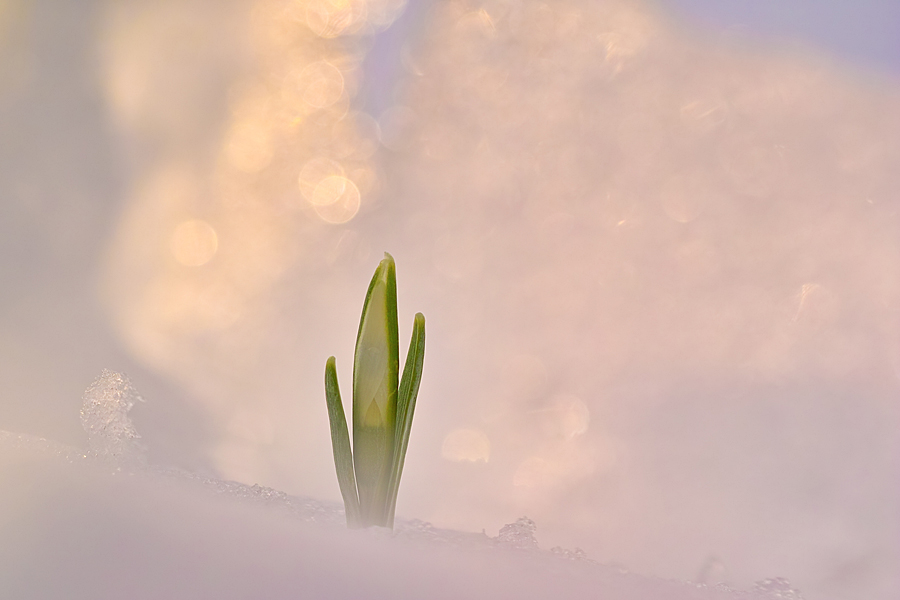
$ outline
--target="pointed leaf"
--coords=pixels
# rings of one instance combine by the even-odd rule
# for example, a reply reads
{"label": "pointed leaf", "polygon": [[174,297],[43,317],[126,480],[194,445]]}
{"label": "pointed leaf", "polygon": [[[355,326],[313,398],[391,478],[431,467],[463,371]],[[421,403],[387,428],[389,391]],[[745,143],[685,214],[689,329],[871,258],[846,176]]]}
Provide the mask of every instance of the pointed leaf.
{"label": "pointed leaf", "polygon": [[359,527],[360,514],[358,497],[348,430],[339,389],[335,361],[333,356],[326,361],[325,380],[326,400],[329,417],[334,459],[339,485],[344,503],[348,527]]}
{"label": "pointed leaf", "polygon": [[389,488],[395,436],[399,362],[395,265],[392,257],[386,253],[370,283],[362,311],[354,358],[353,387],[353,435],[354,461],[359,497],[361,519],[362,525],[385,525],[385,506],[389,497]]}
{"label": "pointed leaf", "polygon": [[393,456],[387,519],[389,527],[393,527],[394,515],[400,479],[405,461],[416,401],[423,369],[425,342],[425,321],[423,313],[417,313],[414,320],[413,331],[398,394],[396,430],[395,437],[395,451]]}

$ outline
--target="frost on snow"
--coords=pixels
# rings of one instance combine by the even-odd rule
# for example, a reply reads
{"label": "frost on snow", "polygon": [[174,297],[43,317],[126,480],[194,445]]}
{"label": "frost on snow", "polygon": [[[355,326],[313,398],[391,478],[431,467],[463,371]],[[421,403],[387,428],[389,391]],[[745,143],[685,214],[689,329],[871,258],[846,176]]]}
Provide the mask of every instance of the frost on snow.
{"label": "frost on snow", "polygon": [[527,550],[538,549],[538,544],[535,536],[536,526],[535,522],[526,517],[520,517],[516,522],[505,525],[500,529],[498,537],[495,539],[498,545],[514,549]]}
{"label": "frost on snow", "polygon": [[779,578],[768,579],[757,582],[753,588],[753,592],[757,593],[759,597],[788,600],[803,600],[803,596],[799,591],[792,588],[789,581],[784,578]]}
{"label": "frost on snow", "polygon": [[128,415],[135,402],[143,400],[126,375],[110,370],[104,369],[101,374],[84,392],[81,414],[82,425],[88,436],[90,452],[99,458],[120,461],[140,458],[144,449],[139,441],[140,437]]}

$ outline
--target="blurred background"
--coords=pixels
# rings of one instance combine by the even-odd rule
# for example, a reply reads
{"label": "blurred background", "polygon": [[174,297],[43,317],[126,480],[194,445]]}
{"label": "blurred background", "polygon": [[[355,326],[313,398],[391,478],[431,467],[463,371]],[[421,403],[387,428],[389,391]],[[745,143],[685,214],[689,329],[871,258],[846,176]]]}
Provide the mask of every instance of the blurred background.
{"label": "blurred background", "polygon": [[104,367],[126,372],[147,401],[131,413],[154,462],[323,499],[338,499],[323,394],[324,360],[333,353],[346,395],[359,313],[370,276],[385,250],[397,259],[402,352],[417,310],[428,319],[425,371],[397,515],[487,534],[525,514],[537,521],[541,546],[582,547],[595,559],[660,577],[743,586],[763,577],[786,576],[811,599],[895,599],[900,593],[900,197],[900,4],[884,1],[476,0],[0,0],[0,428],[85,446],[79,419],[82,392]]}

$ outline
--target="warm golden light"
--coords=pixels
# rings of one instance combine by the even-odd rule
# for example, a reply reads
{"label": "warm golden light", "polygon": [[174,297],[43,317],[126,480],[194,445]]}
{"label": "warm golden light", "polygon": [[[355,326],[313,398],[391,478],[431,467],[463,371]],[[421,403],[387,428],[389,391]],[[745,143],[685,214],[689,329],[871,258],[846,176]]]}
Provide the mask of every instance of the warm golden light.
{"label": "warm golden light", "polygon": [[355,184],[347,178],[338,176],[332,176],[325,179],[317,186],[313,196],[314,200],[312,201],[316,214],[324,221],[331,224],[342,224],[351,220],[359,211],[361,199],[359,190]]}
{"label": "warm golden light", "polygon": [[349,180],[341,176],[330,176],[319,182],[314,191],[311,199],[311,203],[317,206],[326,206],[331,205],[340,200],[347,191],[349,185],[354,185]]}
{"label": "warm golden light", "polygon": [[308,161],[301,170],[298,182],[301,193],[306,200],[313,204],[330,204],[337,200],[339,195],[329,198],[323,194],[324,190],[320,192],[318,188],[325,179],[332,178],[343,178],[346,174],[340,163],[325,157],[317,157]]}
{"label": "warm golden light", "polygon": [[191,220],[180,223],[175,229],[171,238],[170,249],[176,260],[183,265],[195,267],[204,265],[214,257],[218,248],[218,239],[215,231],[207,222],[200,220]]}
{"label": "warm golden light", "polygon": [[562,436],[567,439],[572,439],[585,433],[588,429],[590,422],[590,411],[586,403],[578,397],[570,395],[560,395],[554,398],[552,410],[556,418],[556,423]]}
{"label": "warm golden light", "polygon": [[[329,227],[349,222],[381,188],[374,155],[382,148],[378,122],[370,115],[349,110],[359,88],[361,62],[369,42],[362,38],[390,25],[406,4],[405,0],[253,0],[234,11],[214,11],[216,21],[192,3],[169,1],[146,6],[117,5],[110,9],[103,44],[106,93],[116,121],[125,134],[159,149],[161,161],[147,163],[137,179],[109,256],[106,294],[117,313],[118,327],[138,359],[178,379],[216,381],[251,368],[270,317],[261,307],[270,302],[279,282],[316,243],[328,246]],[[243,439],[236,435],[222,441],[222,469],[235,469],[233,447]],[[220,390],[202,394],[211,405],[245,401]],[[214,111],[216,101],[227,97],[227,112]],[[204,220],[187,220],[186,215],[203,215]],[[229,239],[227,247],[219,247],[219,239]],[[403,127],[392,135],[403,138]]]}
{"label": "warm golden light", "polygon": [[493,20],[489,13],[483,7],[480,10],[472,11],[462,16],[457,22],[457,27],[465,31],[477,32],[487,36],[492,36],[496,34],[496,28]]}
{"label": "warm golden light", "polygon": [[271,162],[273,155],[271,137],[265,127],[259,124],[241,123],[233,129],[224,149],[225,154],[230,163],[239,170],[248,173],[255,173],[260,171]]}
{"label": "warm golden light", "polygon": [[526,459],[520,464],[515,473],[513,479],[513,485],[520,487],[534,487],[547,484],[551,482],[555,475],[555,467],[548,461],[539,457],[534,456]]}
{"label": "warm golden light", "polygon": [[489,462],[491,446],[490,441],[484,432],[474,429],[456,429],[446,435],[442,444],[441,455],[444,459],[457,462]]}
{"label": "warm golden light", "polygon": [[295,97],[314,109],[326,108],[336,103],[341,97],[344,91],[344,78],[340,70],[328,62],[324,61],[317,61],[310,64],[297,73],[289,76],[285,84],[285,93],[289,100]]}
{"label": "warm golden light", "polygon": [[366,2],[358,0],[310,0],[306,7],[306,25],[318,36],[328,39],[350,33],[355,33],[366,20]]}

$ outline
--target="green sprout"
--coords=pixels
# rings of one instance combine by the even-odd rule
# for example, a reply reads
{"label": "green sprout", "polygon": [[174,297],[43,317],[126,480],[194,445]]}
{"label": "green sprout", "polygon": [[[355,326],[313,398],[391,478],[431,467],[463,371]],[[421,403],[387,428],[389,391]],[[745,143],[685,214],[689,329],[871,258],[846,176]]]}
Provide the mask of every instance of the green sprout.
{"label": "green sprout", "polygon": [[403,373],[398,383],[399,353],[395,262],[386,252],[370,283],[362,310],[354,357],[352,413],[353,427],[353,447],[351,452],[350,440],[339,389],[334,356],[326,361],[325,386],[335,464],[348,526],[353,528],[375,526],[392,528],[400,479],[403,469],[424,360],[425,322],[422,313],[415,314],[412,336]]}

